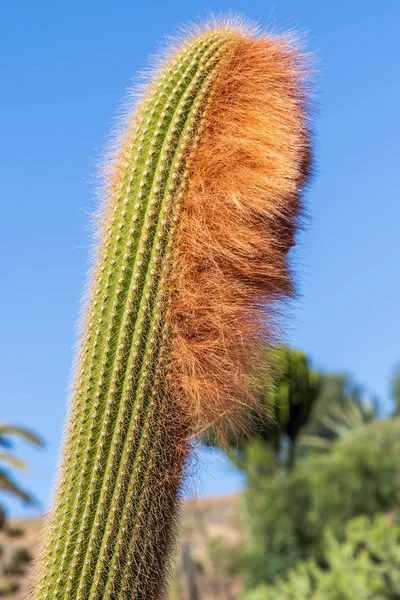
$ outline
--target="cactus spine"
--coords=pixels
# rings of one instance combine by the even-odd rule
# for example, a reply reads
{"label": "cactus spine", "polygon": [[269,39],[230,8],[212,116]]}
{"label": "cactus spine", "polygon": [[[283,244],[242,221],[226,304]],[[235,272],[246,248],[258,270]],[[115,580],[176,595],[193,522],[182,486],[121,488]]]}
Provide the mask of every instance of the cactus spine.
{"label": "cactus spine", "polygon": [[[191,184],[191,159],[201,142],[210,104],[223,62],[240,34],[230,27],[217,27],[189,40],[180,52],[174,54],[149,89],[128,130],[115,164],[102,219],[101,238],[86,317],[71,406],[60,478],[52,511],[47,520],[31,598],[35,600],[157,599],[164,593],[167,558],[173,539],[173,529],[182,472],[188,449],[188,440],[197,423],[187,415],[170,366],[178,318],[170,319],[169,315],[177,295],[182,297],[182,287],[176,284],[175,265],[179,262],[182,221]],[[187,341],[193,337],[190,326]],[[200,380],[196,372],[192,382]]]}

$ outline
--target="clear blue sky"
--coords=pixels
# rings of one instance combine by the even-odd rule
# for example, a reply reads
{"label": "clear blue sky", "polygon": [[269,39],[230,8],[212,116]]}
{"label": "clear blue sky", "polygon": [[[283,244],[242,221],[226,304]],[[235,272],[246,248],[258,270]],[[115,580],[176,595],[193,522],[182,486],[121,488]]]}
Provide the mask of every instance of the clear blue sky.
{"label": "clear blue sky", "polygon": [[[389,404],[389,382],[394,365],[400,358],[399,195],[400,81],[398,76],[400,4],[397,0],[372,1],[364,0],[325,2],[318,0],[159,1],[94,0],[62,2],[26,1],[4,4],[0,28],[0,114],[0,184],[2,207],[1,264],[1,420],[32,427],[47,440],[47,451],[34,451],[21,444],[18,452],[31,462],[31,472],[19,478],[47,506],[62,429],[78,306],[87,265],[87,250],[90,238],[88,213],[94,209],[93,177],[98,159],[130,78],[146,65],[147,56],[154,52],[160,39],[175,30],[178,25],[211,12],[239,11],[263,24],[307,33],[309,50],[317,50],[320,69],[316,149],[318,173],[307,199],[312,220],[297,252],[301,298],[296,307],[286,341],[307,350],[317,365],[330,370],[346,370]],[[200,493],[226,492],[239,484],[235,474],[211,456],[206,459]],[[23,507],[9,502],[13,514],[23,514]]]}

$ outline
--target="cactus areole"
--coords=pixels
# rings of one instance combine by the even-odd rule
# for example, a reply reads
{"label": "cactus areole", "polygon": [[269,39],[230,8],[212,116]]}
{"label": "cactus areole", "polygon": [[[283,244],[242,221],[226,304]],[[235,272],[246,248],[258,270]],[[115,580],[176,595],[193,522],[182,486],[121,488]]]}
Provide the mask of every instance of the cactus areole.
{"label": "cactus areole", "polygon": [[189,33],[163,61],[128,120],[107,171],[108,183],[101,211],[97,250],[77,363],[59,478],[51,511],[47,518],[30,598],[34,600],[158,599],[165,596],[169,556],[173,543],[183,468],[195,433],[212,428],[221,436],[229,430],[245,426],[247,414],[257,408],[253,382],[259,348],[274,339],[274,319],[277,303],[293,293],[287,257],[301,214],[301,192],[308,175],[310,161],[307,98],[307,67],[305,57],[287,37],[263,35],[241,24],[219,22]]}

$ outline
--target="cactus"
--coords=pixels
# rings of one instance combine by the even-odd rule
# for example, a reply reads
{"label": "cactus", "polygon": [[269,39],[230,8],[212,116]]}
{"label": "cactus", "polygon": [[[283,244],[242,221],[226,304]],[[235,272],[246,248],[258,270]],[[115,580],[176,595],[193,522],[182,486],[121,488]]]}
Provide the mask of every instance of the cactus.
{"label": "cactus", "polygon": [[277,300],[292,292],[287,256],[301,210],[300,193],[308,174],[309,157],[304,58],[288,38],[257,35],[251,28],[235,23],[219,23],[189,34],[165,60],[149,84],[142,100],[130,115],[109,165],[107,190],[101,212],[97,254],[77,364],[58,486],[46,524],[30,597],[34,600],[153,599],[163,596],[179,505],[179,487],[192,436],[212,426],[222,436],[227,428],[244,426],[249,408],[256,408],[252,387],[260,344],[271,341],[272,320]]}

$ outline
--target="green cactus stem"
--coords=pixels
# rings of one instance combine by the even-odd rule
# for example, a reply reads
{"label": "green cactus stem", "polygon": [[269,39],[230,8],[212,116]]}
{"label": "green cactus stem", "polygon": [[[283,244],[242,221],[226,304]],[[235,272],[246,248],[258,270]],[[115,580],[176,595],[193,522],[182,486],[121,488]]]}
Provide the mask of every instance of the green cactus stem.
{"label": "green cactus stem", "polygon": [[34,600],[67,600],[156,599],[164,595],[167,566],[173,542],[182,473],[195,423],[181,416],[185,411],[178,394],[173,391],[171,369],[172,344],[175,333],[169,314],[180,291],[175,285],[174,270],[180,250],[178,242],[191,182],[191,160],[202,139],[210,103],[224,62],[240,34],[230,27],[215,27],[185,41],[181,50],[172,55],[154,80],[132,118],[115,163],[102,218],[99,245],[76,372],[59,480],[52,509],[47,519],[30,598]]}

